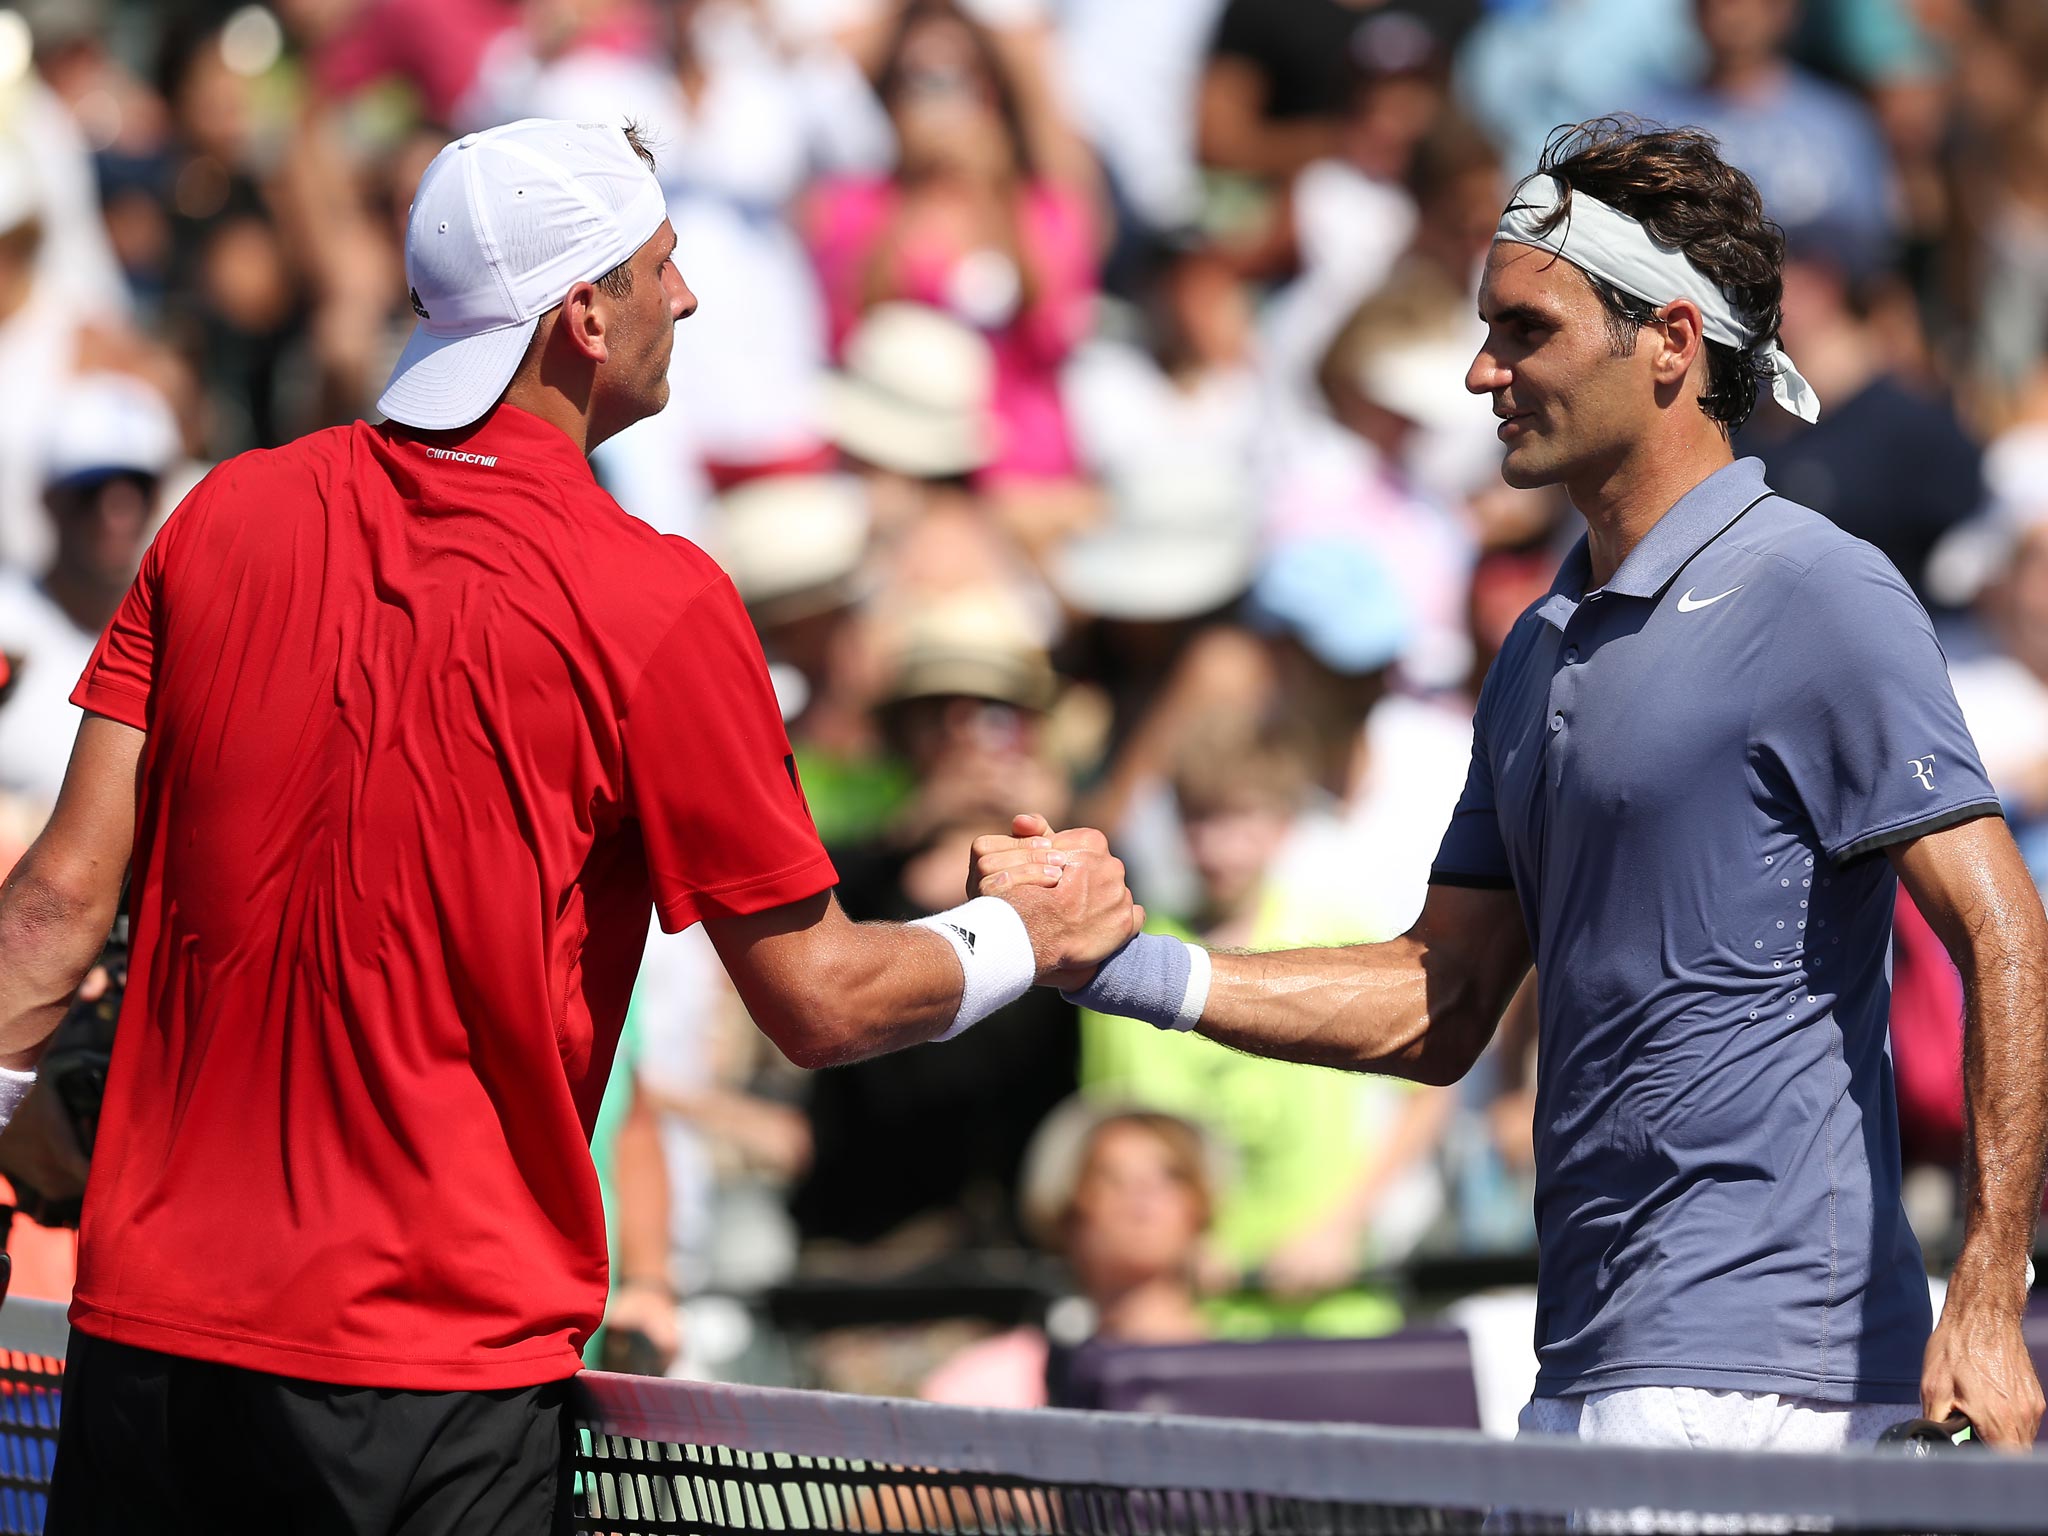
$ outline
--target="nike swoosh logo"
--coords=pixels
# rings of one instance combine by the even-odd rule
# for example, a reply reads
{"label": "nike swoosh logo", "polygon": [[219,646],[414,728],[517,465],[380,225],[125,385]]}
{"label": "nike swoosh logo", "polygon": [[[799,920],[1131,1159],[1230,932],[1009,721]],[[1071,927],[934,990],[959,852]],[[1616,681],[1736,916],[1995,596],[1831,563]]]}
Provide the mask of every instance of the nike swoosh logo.
{"label": "nike swoosh logo", "polygon": [[1695,600],[1690,589],[1679,599],[1677,606],[1679,613],[1689,613],[1704,608],[1718,602],[1742,589],[1742,584],[1713,597]]}

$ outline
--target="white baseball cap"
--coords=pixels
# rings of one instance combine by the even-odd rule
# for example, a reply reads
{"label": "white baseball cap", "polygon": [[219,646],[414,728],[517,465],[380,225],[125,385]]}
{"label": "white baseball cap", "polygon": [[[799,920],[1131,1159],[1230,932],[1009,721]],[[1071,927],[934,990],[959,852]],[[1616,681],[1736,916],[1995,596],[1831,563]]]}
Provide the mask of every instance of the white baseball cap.
{"label": "white baseball cap", "polygon": [[846,341],[843,370],[825,377],[822,404],[826,436],[846,453],[881,468],[916,478],[942,478],[981,469],[994,451],[989,413],[996,367],[988,340],[948,313],[904,302],[890,302],[870,309]]}
{"label": "white baseball cap", "polygon": [[659,183],[616,125],[528,119],[462,137],[441,150],[424,173],[409,214],[405,258],[410,300],[419,320],[377,405],[393,421],[424,429],[448,429],[474,422],[493,406],[513,376],[542,314],[559,304],[571,285],[594,280],[630,258],[669,217]]}
{"label": "white baseball cap", "polygon": [[46,489],[84,484],[118,474],[136,474],[159,480],[177,460],[181,451],[180,431],[171,407],[155,387],[141,378],[115,373],[93,373],[68,381],[58,398],[42,469]]}

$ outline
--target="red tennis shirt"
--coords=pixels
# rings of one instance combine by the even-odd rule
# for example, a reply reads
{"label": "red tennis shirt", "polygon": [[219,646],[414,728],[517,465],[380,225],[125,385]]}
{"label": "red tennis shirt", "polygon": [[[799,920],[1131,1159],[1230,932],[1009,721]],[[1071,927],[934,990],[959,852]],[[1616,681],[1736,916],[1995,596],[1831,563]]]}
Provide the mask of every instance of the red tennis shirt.
{"label": "red tennis shirt", "polygon": [[421,1390],[528,1386],[571,1374],[605,1304],[608,1264],[600,1194],[587,1146],[654,907],[666,929],[808,898],[835,882],[803,801],[758,643],[733,587],[707,555],[624,514],[562,432],[503,405],[473,429],[433,435],[358,423],[227,461],[168,520],[72,698],[82,707],[147,731],[132,882],[133,960],[86,1202],[73,1322],[94,1337],[306,1379]]}

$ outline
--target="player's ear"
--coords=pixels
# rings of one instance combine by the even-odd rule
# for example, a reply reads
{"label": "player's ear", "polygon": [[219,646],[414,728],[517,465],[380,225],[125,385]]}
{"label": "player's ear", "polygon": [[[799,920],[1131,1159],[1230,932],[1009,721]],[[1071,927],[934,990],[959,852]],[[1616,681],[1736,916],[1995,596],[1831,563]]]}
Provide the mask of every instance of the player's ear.
{"label": "player's ear", "polygon": [[1663,306],[1660,324],[1650,331],[1656,338],[1656,352],[1652,360],[1655,377],[1660,384],[1674,384],[1684,379],[1705,344],[1702,313],[1692,301],[1680,297]]}
{"label": "player's ear", "polygon": [[585,281],[574,284],[564,297],[557,326],[571,346],[595,363],[606,361],[608,355],[607,316],[600,292],[593,283]]}

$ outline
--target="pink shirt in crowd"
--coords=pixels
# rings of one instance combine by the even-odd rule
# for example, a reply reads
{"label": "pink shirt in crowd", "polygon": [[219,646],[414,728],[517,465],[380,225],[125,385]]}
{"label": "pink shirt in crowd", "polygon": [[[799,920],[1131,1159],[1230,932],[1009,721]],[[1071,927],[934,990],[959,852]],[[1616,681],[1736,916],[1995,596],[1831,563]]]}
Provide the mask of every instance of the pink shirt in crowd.
{"label": "pink shirt in crowd", "polygon": [[[988,336],[996,362],[993,409],[999,431],[998,453],[988,472],[991,477],[1054,478],[1077,474],[1078,463],[1059,399],[1059,367],[1089,329],[1095,284],[1092,216],[1085,198],[1057,184],[1035,181],[1018,194],[1018,233],[1037,282],[1033,302]],[[877,245],[892,233],[903,193],[891,179],[844,178],[820,182],[810,201],[807,235],[825,295],[835,357],[861,315],[865,277]],[[964,252],[952,244],[928,239],[908,242],[898,255],[902,291],[888,296],[951,311],[949,289]]]}

